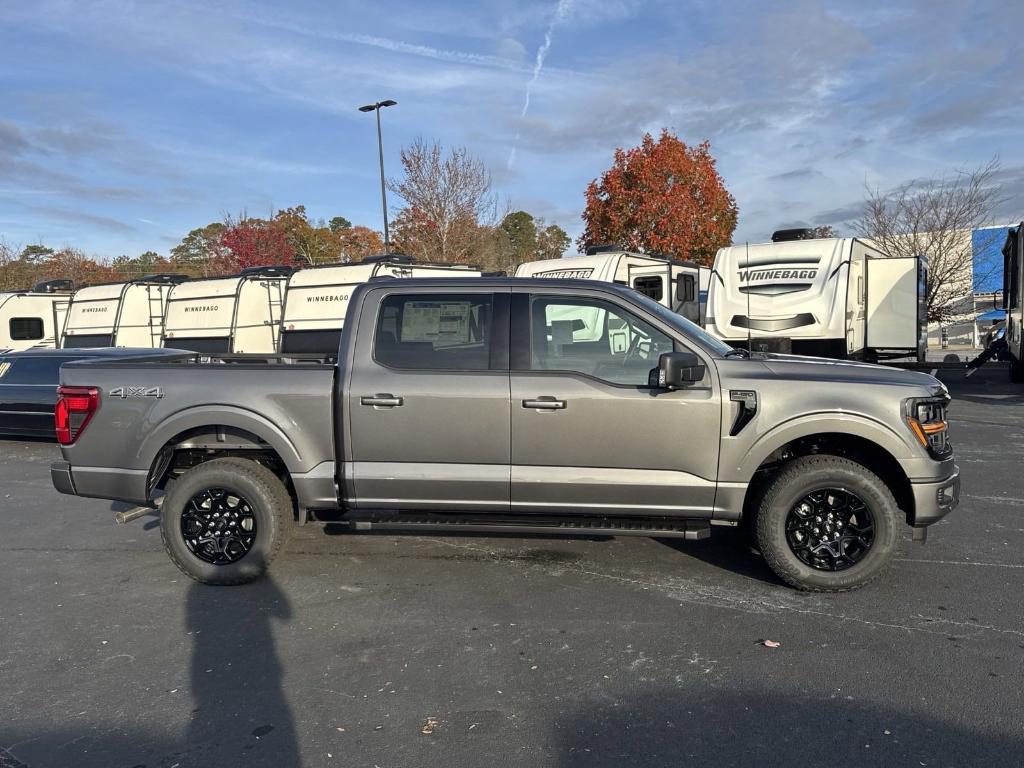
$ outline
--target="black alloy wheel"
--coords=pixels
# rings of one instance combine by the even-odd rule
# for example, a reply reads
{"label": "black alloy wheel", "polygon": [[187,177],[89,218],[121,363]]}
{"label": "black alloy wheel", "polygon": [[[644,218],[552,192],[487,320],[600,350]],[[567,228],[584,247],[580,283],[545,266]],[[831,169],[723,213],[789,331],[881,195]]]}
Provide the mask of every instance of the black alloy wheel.
{"label": "black alloy wheel", "polygon": [[180,529],[185,545],[192,554],[204,562],[218,566],[230,565],[239,561],[251,550],[258,533],[257,521],[252,505],[238,493],[221,488],[209,488],[196,493],[184,507],[180,515]]}
{"label": "black alloy wheel", "polygon": [[807,494],[790,509],[785,522],[786,540],[792,552],[804,564],[816,570],[831,572],[846,570],[861,561],[871,549],[875,536],[874,519],[870,509],[858,495],[844,488],[823,488]]}

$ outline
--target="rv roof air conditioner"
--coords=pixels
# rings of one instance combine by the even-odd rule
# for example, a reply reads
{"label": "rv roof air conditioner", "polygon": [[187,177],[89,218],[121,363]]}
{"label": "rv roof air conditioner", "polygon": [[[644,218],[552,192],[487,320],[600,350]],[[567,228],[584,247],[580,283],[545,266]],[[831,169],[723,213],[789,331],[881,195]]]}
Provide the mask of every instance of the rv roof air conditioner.
{"label": "rv roof air conditioner", "polygon": [[383,253],[362,258],[362,263],[376,263],[383,262],[406,263],[416,263],[414,257],[399,253]]}
{"label": "rv roof air conditioner", "polygon": [[603,253],[616,252],[625,250],[622,246],[615,244],[598,244],[596,245],[588,246],[585,251],[586,255],[595,255]]}
{"label": "rv roof air conditioner", "polygon": [[31,292],[36,293],[53,293],[74,292],[74,284],[72,280],[66,279],[54,279],[56,280],[42,281],[36,284],[31,288]]}
{"label": "rv roof air conditioner", "polygon": [[263,266],[252,267],[241,270],[238,274],[239,277],[288,277],[295,271],[294,267],[283,265],[267,265]]}
{"label": "rv roof air conditioner", "polygon": [[157,273],[133,279],[128,282],[135,283],[166,284],[173,285],[188,281],[190,277],[186,275],[170,273]]}
{"label": "rv roof air conditioner", "polygon": [[784,229],[773,232],[771,240],[774,242],[784,242],[802,240],[815,239],[814,229],[809,228],[794,228],[790,229]]}

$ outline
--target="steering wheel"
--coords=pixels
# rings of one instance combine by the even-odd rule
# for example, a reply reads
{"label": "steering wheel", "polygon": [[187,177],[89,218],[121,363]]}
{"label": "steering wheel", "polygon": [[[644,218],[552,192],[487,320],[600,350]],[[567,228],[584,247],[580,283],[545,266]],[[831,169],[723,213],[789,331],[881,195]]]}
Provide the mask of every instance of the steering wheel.
{"label": "steering wheel", "polygon": [[639,359],[641,354],[645,360],[651,351],[652,339],[648,338],[642,338],[641,335],[634,331],[632,340],[623,358],[622,364],[625,368],[634,358]]}

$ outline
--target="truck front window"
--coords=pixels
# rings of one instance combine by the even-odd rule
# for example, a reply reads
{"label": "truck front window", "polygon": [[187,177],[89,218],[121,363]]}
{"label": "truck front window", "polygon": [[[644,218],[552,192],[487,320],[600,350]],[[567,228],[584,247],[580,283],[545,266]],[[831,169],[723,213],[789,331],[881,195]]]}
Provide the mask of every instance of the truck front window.
{"label": "truck front window", "polygon": [[577,372],[620,385],[647,387],[649,371],[655,366],[661,353],[674,350],[672,339],[643,320],[619,307],[599,299],[570,299],[535,297],[532,304],[531,368],[535,370],[551,370]]}

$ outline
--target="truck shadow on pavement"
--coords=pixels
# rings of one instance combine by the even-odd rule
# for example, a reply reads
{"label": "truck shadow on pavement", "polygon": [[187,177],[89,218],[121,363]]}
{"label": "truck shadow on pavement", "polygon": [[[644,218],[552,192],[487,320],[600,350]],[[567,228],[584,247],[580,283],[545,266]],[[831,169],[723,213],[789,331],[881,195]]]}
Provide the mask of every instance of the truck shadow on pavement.
{"label": "truck shadow on pavement", "polygon": [[689,541],[670,538],[655,539],[660,543],[669,548],[719,569],[772,586],[781,587],[786,586],[771,571],[762,558],[751,549],[751,538],[749,533],[741,528],[715,527],[709,540]]}
{"label": "truck shadow on pavement", "polygon": [[[1024,751],[1024,736],[987,732],[921,715],[897,711],[888,705],[835,693],[798,697],[771,688],[757,690],[741,687],[720,689],[692,680],[692,687],[658,688],[623,698],[605,698],[554,722],[560,768],[622,768],[626,766],[765,766],[826,765],[835,768],[878,765],[975,766],[1017,766]],[[774,657],[769,663],[788,663]]]}

